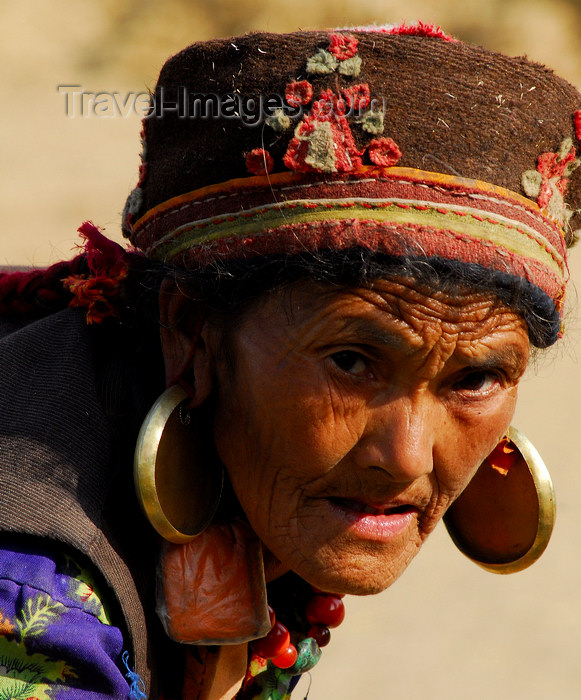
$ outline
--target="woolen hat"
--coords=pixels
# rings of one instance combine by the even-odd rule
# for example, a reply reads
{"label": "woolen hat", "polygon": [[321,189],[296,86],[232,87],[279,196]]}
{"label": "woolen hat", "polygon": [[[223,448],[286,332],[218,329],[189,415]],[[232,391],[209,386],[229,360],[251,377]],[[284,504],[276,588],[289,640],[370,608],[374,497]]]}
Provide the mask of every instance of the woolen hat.
{"label": "woolen hat", "polygon": [[581,133],[581,97],[575,88],[546,68],[521,57],[513,58],[456,41],[437,28],[421,24],[411,26],[362,28],[285,34],[258,33],[194,44],[167,61],[162,70],[143,129],[143,149],[139,183],[129,197],[124,213],[124,234],[151,258],[196,270],[222,258],[227,259],[360,247],[388,255],[467,266],[501,285],[518,285],[550,327],[538,345],[548,345],[558,337],[568,271],[565,251],[581,221],[581,171],[577,154]]}

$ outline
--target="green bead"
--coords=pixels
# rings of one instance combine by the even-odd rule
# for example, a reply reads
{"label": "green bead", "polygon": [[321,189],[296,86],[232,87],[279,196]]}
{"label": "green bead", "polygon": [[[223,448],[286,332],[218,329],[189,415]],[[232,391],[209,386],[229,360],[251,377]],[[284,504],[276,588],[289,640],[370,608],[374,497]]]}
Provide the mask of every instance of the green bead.
{"label": "green bead", "polygon": [[287,673],[292,676],[301,674],[311,670],[318,662],[322,654],[321,650],[314,638],[308,637],[297,644],[297,649],[298,655],[297,660],[294,665],[285,671]]}

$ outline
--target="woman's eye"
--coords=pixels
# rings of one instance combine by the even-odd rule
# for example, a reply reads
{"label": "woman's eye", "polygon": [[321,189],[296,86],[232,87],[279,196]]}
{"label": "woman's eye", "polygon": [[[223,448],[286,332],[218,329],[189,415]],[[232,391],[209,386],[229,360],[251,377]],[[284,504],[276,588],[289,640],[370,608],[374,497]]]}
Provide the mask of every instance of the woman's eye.
{"label": "woman's eye", "polygon": [[474,371],[466,374],[458,381],[454,384],[454,388],[459,391],[476,392],[485,392],[492,388],[498,381],[498,377],[495,373],[488,371]]}
{"label": "woman's eye", "polygon": [[360,354],[354,351],[343,351],[332,354],[331,358],[335,365],[345,372],[356,375],[360,375],[367,371],[368,367],[368,363],[366,358]]}

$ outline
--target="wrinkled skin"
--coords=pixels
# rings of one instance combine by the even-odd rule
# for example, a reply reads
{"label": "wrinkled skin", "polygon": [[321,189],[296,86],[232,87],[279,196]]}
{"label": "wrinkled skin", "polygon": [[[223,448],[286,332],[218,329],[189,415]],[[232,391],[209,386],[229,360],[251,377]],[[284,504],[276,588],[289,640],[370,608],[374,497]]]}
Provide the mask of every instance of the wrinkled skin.
{"label": "wrinkled skin", "polygon": [[[212,390],[216,397],[215,440],[236,494],[253,528],[266,546],[271,573],[291,569],[321,590],[367,595],[385,589],[402,573],[431,531],[508,428],[516,401],[518,383],[526,367],[529,353],[528,331],[522,318],[497,301],[480,294],[426,294],[409,281],[378,281],[372,290],[336,290],[301,282],[290,291],[272,293],[246,315],[228,342],[211,322],[205,325],[193,365],[201,401]],[[177,342],[165,340],[164,351],[182,358]]]}

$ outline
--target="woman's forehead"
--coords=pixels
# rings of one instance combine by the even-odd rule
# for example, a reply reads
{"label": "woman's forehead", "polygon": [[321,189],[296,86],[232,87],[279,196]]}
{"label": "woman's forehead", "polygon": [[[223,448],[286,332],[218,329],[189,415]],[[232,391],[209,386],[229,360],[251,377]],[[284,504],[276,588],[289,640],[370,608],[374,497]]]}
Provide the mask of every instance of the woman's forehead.
{"label": "woman's forehead", "polygon": [[511,311],[494,293],[472,288],[468,285],[454,285],[447,289],[443,287],[439,288],[413,278],[396,275],[392,277],[377,278],[366,284],[333,284],[305,278],[273,290],[264,298],[272,305],[278,306],[296,316],[312,314],[322,310],[326,311],[364,308],[388,311],[396,315],[404,314],[408,311],[462,320],[465,316],[467,308],[480,309],[484,315],[491,309]]}
{"label": "woman's forehead", "polygon": [[389,367],[389,375],[424,381],[436,380],[456,371],[472,368],[482,371],[503,369],[507,376],[520,377],[528,364],[530,345],[527,325],[522,317],[490,295],[466,292],[453,296],[440,293],[436,299],[427,292],[392,280],[384,280],[375,288],[336,288],[319,293],[322,285],[302,283],[300,289],[282,290],[272,294],[260,307],[249,313],[235,335],[234,355],[237,368],[269,375],[272,382],[285,376],[290,384],[305,382],[305,374],[336,353],[348,351],[376,361],[382,373]]}
{"label": "woman's forehead", "polygon": [[441,328],[440,332],[472,336],[486,335],[498,329],[526,329],[525,320],[492,294],[469,290],[459,290],[454,294],[438,290],[431,290],[412,280],[382,279],[375,281],[372,287],[345,287],[326,285],[313,281],[303,281],[272,292],[260,307],[249,315],[257,314],[252,325],[263,324],[265,329],[279,327],[281,333],[317,334],[322,332],[340,334],[371,343],[395,347],[398,343],[398,330],[411,330],[421,344],[424,327],[431,324]]}

